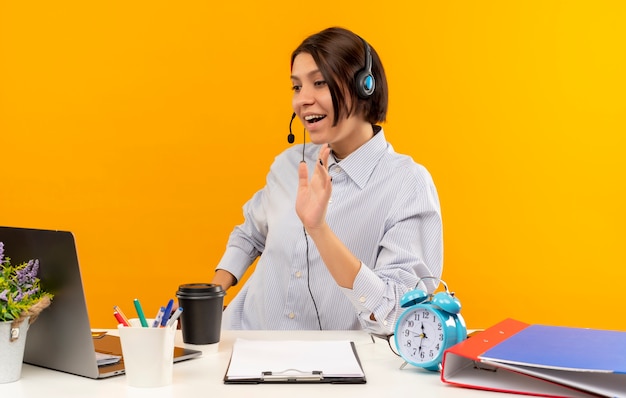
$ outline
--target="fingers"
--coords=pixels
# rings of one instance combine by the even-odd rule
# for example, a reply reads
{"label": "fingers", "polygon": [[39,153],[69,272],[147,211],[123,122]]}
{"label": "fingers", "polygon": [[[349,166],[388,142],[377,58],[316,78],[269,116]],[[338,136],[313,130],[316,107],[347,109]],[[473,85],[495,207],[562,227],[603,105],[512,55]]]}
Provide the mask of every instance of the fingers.
{"label": "fingers", "polygon": [[[330,149],[327,145],[323,145],[319,152],[317,164],[314,170],[314,175],[318,175],[318,178],[321,177],[321,181],[330,180],[330,176],[328,174],[327,166],[330,153]],[[299,185],[301,188],[308,187],[309,183],[308,178],[308,172],[307,165],[304,161],[300,162],[298,170],[299,180]]]}
{"label": "fingers", "polygon": [[324,145],[320,148],[319,157],[319,165],[325,168],[328,163],[328,159],[330,154],[330,148],[328,145]]}
{"label": "fingers", "polygon": [[315,175],[316,173],[319,177],[319,183],[322,189],[327,190],[331,189],[330,185],[331,183],[331,178],[328,172],[328,160],[330,153],[330,147],[325,145],[320,149],[318,162],[316,165]]}
{"label": "fingers", "polygon": [[304,162],[300,162],[298,169],[299,181],[299,186],[302,187],[307,187],[308,185],[308,173],[307,164]]}
{"label": "fingers", "polygon": [[318,158],[312,166],[312,174],[309,181],[309,171],[306,163],[301,162],[298,167],[299,182],[298,191],[296,199],[296,212],[307,229],[312,228],[316,228],[324,223],[325,215],[332,189],[331,179],[327,169],[327,163],[329,158],[330,150],[327,146],[323,146],[319,152]]}

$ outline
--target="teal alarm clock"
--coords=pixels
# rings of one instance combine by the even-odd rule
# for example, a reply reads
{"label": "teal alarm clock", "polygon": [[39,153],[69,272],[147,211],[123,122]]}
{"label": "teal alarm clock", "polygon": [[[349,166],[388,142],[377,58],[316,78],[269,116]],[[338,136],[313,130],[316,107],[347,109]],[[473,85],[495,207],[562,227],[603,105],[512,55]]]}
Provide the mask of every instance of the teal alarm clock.
{"label": "teal alarm clock", "polygon": [[460,313],[461,307],[460,301],[451,293],[443,280],[435,277],[424,277],[419,280],[416,287],[422,279],[436,279],[440,281],[446,290],[435,294],[429,294],[417,288],[405,293],[400,302],[401,307],[405,309],[396,322],[394,335],[397,350],[399,354],[405,361],[401,368],[408,364],[431,371],[440,371],[443,359],[443,355],[445,350],[467,338],[467,330],[465,322]]}

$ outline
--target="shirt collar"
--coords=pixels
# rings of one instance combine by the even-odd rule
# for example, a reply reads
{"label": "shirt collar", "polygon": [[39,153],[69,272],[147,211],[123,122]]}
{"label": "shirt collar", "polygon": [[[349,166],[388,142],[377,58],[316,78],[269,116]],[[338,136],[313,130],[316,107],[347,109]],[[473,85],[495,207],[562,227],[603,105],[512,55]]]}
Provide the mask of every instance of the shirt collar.
{"label": "shirt collar", "polygon": [[329,157],[330,162],[329,166],[331,167],[335,164],[339,165],[354,182],[362,189],[365,187],[373,171],[380,159],[386,153],[388,145],[382,127],[375,125],[374,127],[375,135],[355,151],[339,163],[336,162],[333,156]]}

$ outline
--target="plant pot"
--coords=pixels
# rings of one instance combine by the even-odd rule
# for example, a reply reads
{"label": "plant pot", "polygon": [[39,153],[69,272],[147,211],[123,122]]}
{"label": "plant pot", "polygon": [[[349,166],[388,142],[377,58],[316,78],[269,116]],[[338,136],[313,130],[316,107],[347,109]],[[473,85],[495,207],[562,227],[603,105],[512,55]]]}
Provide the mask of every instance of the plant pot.
{"label": "plant pot", "polygon": [[12,322],[0,322],[0,351],[2,359],[0,362],[0,383],[7,383],[14,382],[20,379],[23,361],[27,333],[29,326],[29,318],[25,318],[17,327],[12,327]]}

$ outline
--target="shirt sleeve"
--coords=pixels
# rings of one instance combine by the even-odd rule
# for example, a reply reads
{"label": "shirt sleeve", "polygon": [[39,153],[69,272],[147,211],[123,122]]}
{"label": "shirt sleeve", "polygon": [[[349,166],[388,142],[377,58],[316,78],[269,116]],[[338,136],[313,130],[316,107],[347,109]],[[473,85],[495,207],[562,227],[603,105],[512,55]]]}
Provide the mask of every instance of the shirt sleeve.
{"label": "shirt sleeve", "polygon": [[[430,178],[418,179],[416,183],[407,183],[399,192],[388,227],[379,245],[379,253],[375,264],[362,264],[352,289],[342,289],[355,308],[362,327],[367,330],[386,333],[392,332],[396,322],[403,309],[399,305],[401,297],[408,291],[415,288],[420,278],[432,276],[439,278],[442,272],[443,251],[442,223],[439,203],[435,188]],[[422,282],[431,293],[438,284],[437,280],[427,279]],[[376,321],[371,320],[372,313]]]}
{"label": "shirt sleeve", "polygon": [[248,268],[263,251],[267,227],[263,202],[264,188],[256,193],[243,207],[244,218],[244,222],[234,228],[229,237],[226,249],[216,268],[228,271],[236,278],[236,283],[240,280]]}
{"label": "shirt sleeve", "polygon": [[254,194],[252,198],[245,203],[243,207],[244,222],[234,228],[229,237],[226,249],[216,268],[228,271],[239,281],[247,270],[265,250],[268,236],[270,221],[276,218],[271,209],[276,207],[285,206],[292,201],[291,197],[285,196],[285,191],[292,191],[285,184],[292,181],[297,184],[297,169],[292,166],[298,163],[297,158],[299,154],[296,147],[292,147],[275,158],[266,177],[265,186]]}

